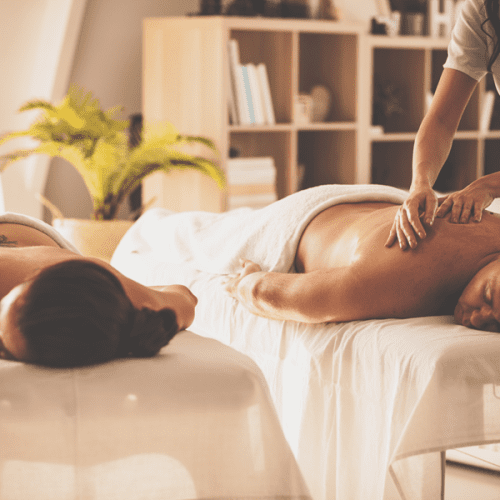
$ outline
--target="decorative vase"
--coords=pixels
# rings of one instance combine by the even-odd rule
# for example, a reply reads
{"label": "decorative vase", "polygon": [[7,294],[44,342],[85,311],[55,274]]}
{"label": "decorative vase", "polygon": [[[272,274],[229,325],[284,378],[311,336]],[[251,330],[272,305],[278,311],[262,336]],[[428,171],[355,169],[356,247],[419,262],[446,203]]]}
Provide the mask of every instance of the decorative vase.
{"label": "decorative vase", "polygon": [[65,238],[75,246],[82,254],[86,256],[99,258],[109,263],[114,252],[119,242],[128,229],[132,226],[133,221],[119,220],[105,220],[101,221],[97,220],[58,218],[52,220],[52,226]]}

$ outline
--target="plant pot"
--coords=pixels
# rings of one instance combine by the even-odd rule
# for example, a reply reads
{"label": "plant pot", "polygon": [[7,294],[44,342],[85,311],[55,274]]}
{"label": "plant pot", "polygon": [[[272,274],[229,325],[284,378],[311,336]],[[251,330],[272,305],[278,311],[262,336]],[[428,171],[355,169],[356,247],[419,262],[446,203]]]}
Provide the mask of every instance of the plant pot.
{"label": "plant pot", "polygon": [[83,255],[91,257],[97,257],[105,261],[110,262],[113,253],[121,239],[128,229],[132,226],[133,222],[124,220],[106,220],[102,221],[82,219],[57,218],[52,220],[52,225],[59,233],[76,247]]}

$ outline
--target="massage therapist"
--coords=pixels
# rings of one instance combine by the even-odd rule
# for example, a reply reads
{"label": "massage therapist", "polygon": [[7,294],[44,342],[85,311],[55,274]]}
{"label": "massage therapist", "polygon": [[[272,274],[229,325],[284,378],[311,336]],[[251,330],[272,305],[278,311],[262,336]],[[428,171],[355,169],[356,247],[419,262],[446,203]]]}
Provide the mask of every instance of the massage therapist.
{"label": "massage therapist", "polygon": [[478,82],[486,73],[491,72],[498,92],[500,92],[500,33],[499,0],[466,0],[462,8],[460,16],[453,30],[448,50],[448,56],[430,108],[423,120],[416,136],[413,154],[412,179],[409,196],[397,213],[385,246],[391,246],[398,240],[401,249],[416,248],[419,239],[425,238],[426,234],[423,222],[432,226],[435,217],[441,217],[451,211],[450,221],[458,223],[479,222],[483,211],[496,197],[500,197],[500,171],[478,179],[462,190],[450,195],[438,208],[438,199],[432,188],[451,149],[453,138],[464,110]]}

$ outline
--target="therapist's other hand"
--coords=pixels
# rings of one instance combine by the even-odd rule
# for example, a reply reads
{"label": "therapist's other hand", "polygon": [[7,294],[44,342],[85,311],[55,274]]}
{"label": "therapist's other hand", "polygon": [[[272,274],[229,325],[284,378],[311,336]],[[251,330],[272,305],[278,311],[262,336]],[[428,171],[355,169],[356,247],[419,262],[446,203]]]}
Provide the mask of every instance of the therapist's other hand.
{"label": "therapist's other hand", "polygon": [[491,204],[494,198],[491,188],[482,179],[475,181],[462,190],[439,199],[440,203],[441,202],[436,214],[437,217],[443,217],[450,212],[450,222],[455,223],[460,223],[465,224],[471,222],[480,222],[482,217],[483,210]]}
{"label": "therapist's other hand", "polygon": [[401,249],[404,250],[409,247],[413,249],[418,245],[418,238],[422,239],[426,237],[426,232],[423,223],[424,222],[432,227],[438,206],[438,198],[434,191],[429,187],[412,190],[408,197],[399,209],[396,215],[386,243],[386,247],[391,247],[397,240]]}

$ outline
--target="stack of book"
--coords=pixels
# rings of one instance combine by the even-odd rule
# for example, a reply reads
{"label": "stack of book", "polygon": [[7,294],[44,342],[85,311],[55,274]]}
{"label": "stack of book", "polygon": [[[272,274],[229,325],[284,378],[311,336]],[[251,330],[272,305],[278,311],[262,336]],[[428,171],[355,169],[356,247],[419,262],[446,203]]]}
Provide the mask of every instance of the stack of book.
{"label": "stack of book", "polygon": [[228,160],[226,173],[228,186],[227,209],[229,210],[242,207],[261,208],[277,200],[276,185],[276,170],[273,157],[256,157],[254,158],[232,158]]}
{"label": "stack of book", "polygon": [[229,98],[229,109],[231,124],[248,125],[254,124],[258,125],[275,124],[275,117],[266,65],[263,63],[256,64],[250,63],[244,65],[240,63],[239,45],[237,40],[231,39],[228,46],[229,56],[230,89]]}

